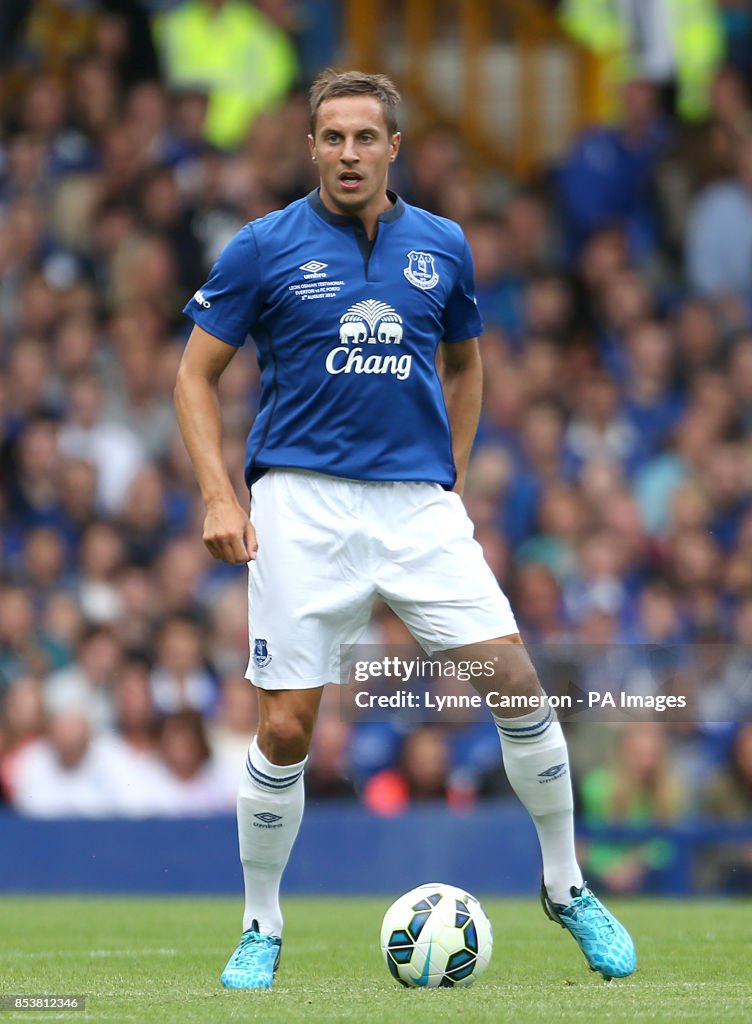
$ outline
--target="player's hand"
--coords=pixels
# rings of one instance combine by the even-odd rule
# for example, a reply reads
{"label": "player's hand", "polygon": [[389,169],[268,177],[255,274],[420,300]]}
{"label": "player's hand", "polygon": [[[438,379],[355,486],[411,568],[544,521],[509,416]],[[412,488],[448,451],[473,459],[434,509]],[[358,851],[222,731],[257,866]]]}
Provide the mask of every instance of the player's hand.
{"label": "player's hand", "polygon": [[238,502],[231,499],[221,499],[208,504],[204,522],[203,541],[213,557],[231,564],[244,564],[251,560],[255,559],[258,547],[255,531],[246,514]]}

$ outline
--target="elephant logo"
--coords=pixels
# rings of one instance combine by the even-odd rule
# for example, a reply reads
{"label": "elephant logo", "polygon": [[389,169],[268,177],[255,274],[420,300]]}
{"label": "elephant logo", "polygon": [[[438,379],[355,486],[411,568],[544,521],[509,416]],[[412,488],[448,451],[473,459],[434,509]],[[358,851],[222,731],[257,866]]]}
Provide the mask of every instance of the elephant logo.
{"label": "elephant logo", "polygon": [[408,266],[403,269],[403,274],[410,283],[423,290],[433,289],[440,279],[435,267],[434,257],[429,253],[413,250],[408,253]]}
{"label": "elephant logo", "polygon": [[379,326],[377,334],[377,339],[380,343],[389,344],[400,344],[403,333],[403,329],[400,323],[383,320]]}
{"label": "elephant logo", "polygon": [[340,319],[339,340],[341,345],[376,344],[400,344],[403,336],[402,317],[389,304],[373,299],[369,299],[353,304]]}
{"label": "elephant logo", "polygon": [[344,345],[351,344],[360,344],[365,342],[368,337],[368,331],[365,323],[361,321],[356,320],[349,322],[345,322],[341,324],[339,333],[340,339],[340,344]]}

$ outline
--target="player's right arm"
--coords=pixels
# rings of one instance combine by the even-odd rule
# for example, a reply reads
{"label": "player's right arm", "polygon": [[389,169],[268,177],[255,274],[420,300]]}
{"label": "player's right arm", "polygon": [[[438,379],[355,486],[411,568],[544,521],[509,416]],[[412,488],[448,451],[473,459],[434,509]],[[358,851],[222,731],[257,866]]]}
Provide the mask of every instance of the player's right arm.
{"label": "player's right arm", "polygon": [[179,366],[174,394],[178,424],[192,462],[206,510],[202,539],[213,557],[231,563],[245,563],[256,556],[257,544],[254,529],[238,499],[227,472],[221,452],[222,432],[218,393],[219,379],[237,351],[236,347],[220,340],[196,325],[193,329]]}

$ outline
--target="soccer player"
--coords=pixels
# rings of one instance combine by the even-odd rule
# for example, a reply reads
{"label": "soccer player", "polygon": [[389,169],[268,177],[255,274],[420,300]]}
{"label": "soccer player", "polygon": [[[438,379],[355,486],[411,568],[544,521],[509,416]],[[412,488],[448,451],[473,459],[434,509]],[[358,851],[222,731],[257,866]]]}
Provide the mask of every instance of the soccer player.
{"label": "soccer player", "polygon": [[[459,225],[406,204],[387,188],[388,171],[400,148],[396,112],[399,96],[388,77],[326,70],[311,87],[310,153],[320,172],[320,187],[303,199],[246,225],[224,249],[206,282],[184,309],[195,324],[181,362],[176,388],[176,413],[206,507],[203,539],[214,558],[249,565],[249,676],[259,697],[259,731],[250,744],[236,809],[246,897],[242,936],[221,977],[226,988],[270,988],[279,961],[282,929],[278,887],[303,815],[303,772],[324,684],[340,681],[340,645],[355,644],[366,625],[377,594],[394,609],[426,651],[477,657],[480,645],[494,644],[500,670],[492,688],[507,694],[542,695],[512,613],[476,542],[460,496],[481,404],[481,367],[477,338],[483,328],[476,307],[471,256]],[[509,781],[533,818],[543,854],[543,909],[574,936],[592,969],[610,979],[635,970],[635,948],[627,932],[585,886],[575,857],[571,784],[564,735],[550,707],[495,719]],[[250,521],[234,492],[222,459],[217,383],[248,335],[254,338],[261,372],[262,402],[248,439],[246,477],[251,493]]]}

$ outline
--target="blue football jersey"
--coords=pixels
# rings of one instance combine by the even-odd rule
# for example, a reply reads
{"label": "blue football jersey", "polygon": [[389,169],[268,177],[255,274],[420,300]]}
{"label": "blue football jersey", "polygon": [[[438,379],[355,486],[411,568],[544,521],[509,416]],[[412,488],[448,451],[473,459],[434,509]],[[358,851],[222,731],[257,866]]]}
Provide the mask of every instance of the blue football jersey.
{"label": "blue football jersey", "polygon": [[223,250],[207,281],[186,305],[184,312],[207,332],[230,345],[240,346],[250,334],[256,346],[261,375],[261,402],[247,444],[246,477],[249,484],[270,467],[297,468],[339,477],[368,481],[433,481],[451,489],[455,479],[449,422],[436,366],[437,344],[477,337],[483,328],[475,301],[472,258],[459,225],[408,205],[390,193],[394,206],[380,216],[376,240],[370,242],[359,219],[329,212],[316,192],[245,226]]}

